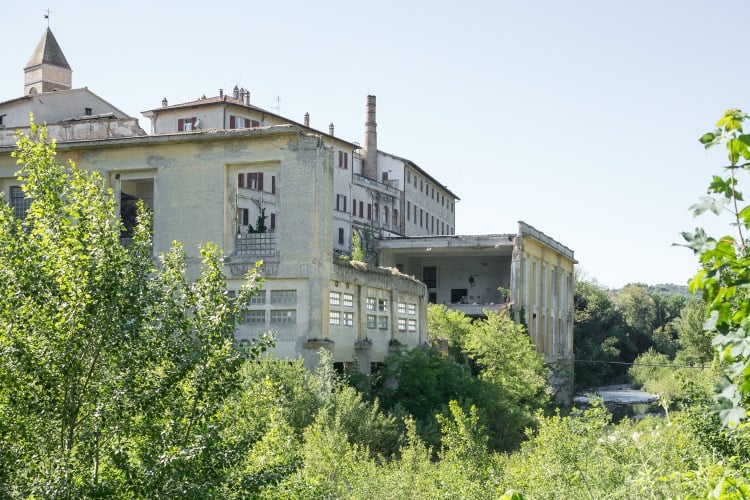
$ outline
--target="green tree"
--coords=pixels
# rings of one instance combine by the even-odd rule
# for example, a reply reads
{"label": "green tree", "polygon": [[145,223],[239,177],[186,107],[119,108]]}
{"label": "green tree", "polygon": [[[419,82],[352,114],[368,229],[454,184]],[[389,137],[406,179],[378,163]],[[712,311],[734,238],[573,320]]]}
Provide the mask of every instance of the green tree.
{"label": "green tree", "polygon": [[682,309],[679,317],[674,320],[679,346],[679,350],[676,357],[677,363],[693,365],[709,363],[713,359],[714,353],[711,343],[712,335],[703,328],[706,307],[704,301],[698,298],[693,298]]}
{"label": "green tree", "polygon": [[656,326],[657,312],[656,303],[644,284],[628,284],[617,292],[614,298],[613,303],[616,311],[620,313],[628,330],[628,340],[630,341],[628,361],[632,361],[639,353],[644,352],[653,345],[652,332]]}
{"label": "green tree", "polygon": [[611,361],[622,361],[623,340],[627,332],[620,314],[616,311],[608,293],[595,283],[577,279],[574,284],[574,351],[577,362],[575,366],[575,383],[578,388],[589,388],[624,379],[625,375],[624,365],[610,364]]}
{"label": "green tree", "polygon": [[746,233],[750,228],[750,206],[745,205],[743,195],[739,188],[739,175],[750,168],[750,136],[743,133],[743,123],[749,116],[736,109],[729,109],[716,124],[716,129],[703,135],[699,140],[707,148],[724,144],[728,155],[728,165],[723,168],[723,175],[714,175],[708,189],[708,195],[691,207],[695,216],[710,211],[718,215],[727,213],[731,218],[733,234],[716,238],[708,235],[704,229],[699,228],[693,233],[682,233],[688,245],[698,256],[702,268],[691,281],[689,286],[692,293],[701,292],[707,304],[709,318],[704,327],[714,335],[713,343],[717,349],[721,361],[725,363],[726,371],[718,386],[717,409],[724,424],[735,427],[746,418],[750,407],[750,345],[747,334],[750,328],[750,255]]}
{"label": "green tree", "polygon": [[357,261],[364,262],[365,258],[365,254],[363,248],[361,239],[358,231],[353,229],[352,234],[352,252],[351,257],[353,261]]}
{"label": "green tree", "polygon": [[235,300],[226,293],[219,249],[211,244],[200,251],[204,262],[200,276],[192,284],[185,280],[185,256],[177,244],[154,267],[148,217],[141,205],[130,248],[120,245],[121,226],[113,198],[99,175],[57,162],[54,143],[47,142],[46,130],[31,123],[36,140],[19,134],[15,156],[21,166],[18,175],[26,195],[33,200],[24,220],[16,219],[10,207],[0,203],[0,443],[0,496],[79,497],[100,495],[145,497],[185,495],[207,496],[222,481],[226,465],[220,457],[227,453],[220,438],[220,429],[233,423],[221,419],[225,400],[240,388],[240,369],[246,357],[255,355],[267,345],[261,340],[243,351],[234,343],[234,322],[257,286],[254,272]]}

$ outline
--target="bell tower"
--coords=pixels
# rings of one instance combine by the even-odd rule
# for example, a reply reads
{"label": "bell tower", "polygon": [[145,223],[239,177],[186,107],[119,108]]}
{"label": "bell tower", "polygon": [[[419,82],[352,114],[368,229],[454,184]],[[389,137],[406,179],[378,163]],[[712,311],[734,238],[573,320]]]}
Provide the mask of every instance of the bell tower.
{"label": "bell tower", "polygon": [[68,90],[72,88],[72,71],[63,53],[49,26],[38,43],[25,68],[24,95],[34,94],[56,90]]}

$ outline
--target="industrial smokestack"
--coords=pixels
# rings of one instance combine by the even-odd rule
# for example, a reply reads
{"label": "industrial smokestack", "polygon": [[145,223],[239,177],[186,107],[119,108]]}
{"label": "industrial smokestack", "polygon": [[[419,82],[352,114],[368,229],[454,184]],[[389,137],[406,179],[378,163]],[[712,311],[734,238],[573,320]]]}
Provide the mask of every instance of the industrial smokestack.
{"label": "industrial smokestack", "polygon": [[367,95],[364,147],[366,151],[364,170],[364,176],[370,179],[377,180],[377,140],[376,107],[376,96],[372,95]]}

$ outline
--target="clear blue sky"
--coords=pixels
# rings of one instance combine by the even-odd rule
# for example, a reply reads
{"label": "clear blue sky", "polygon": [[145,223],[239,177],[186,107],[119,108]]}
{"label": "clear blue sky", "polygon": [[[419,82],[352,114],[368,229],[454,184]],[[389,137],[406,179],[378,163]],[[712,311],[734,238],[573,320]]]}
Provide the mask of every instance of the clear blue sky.
{"label": "clear blue sky", "polygon": [[236,84],[250,89],[254,105],[272,108],[280,97],[280,113],[301,122],[305,111],[311,114],[311,125],[324,131],[332,121],[339,137],[362,142],[366,94],[378,95],[378,148],[414,161],[461,197],[455,218],[458,234],[515,233],[518,219],[526,221],[574,250],[584,275],[612,288],[631,282],[684,284],[698,267],[690,250],[670,246],[681,241],[679,233],[697,225],[725,228],[710,218],[694,220],[687,209],[704,191],[723,158],[719,153],[705,153],[696,139],[729,107],[747,108],[750,67],[747,62],[743,26],[750,17],[750,3],[742,1],[708,2],[685,0],[484,2],[404,1],[320,1],[250,2],[29,0],[0,6],[4,40],[0,65],[0,102],[23,94],[23,68],[45,28],[44,10],[51,9],[50,25],[73,69],[73,87],[86,86],[150,127],[139,112],[159,106],[163,96],[176,103],[230,89]]}

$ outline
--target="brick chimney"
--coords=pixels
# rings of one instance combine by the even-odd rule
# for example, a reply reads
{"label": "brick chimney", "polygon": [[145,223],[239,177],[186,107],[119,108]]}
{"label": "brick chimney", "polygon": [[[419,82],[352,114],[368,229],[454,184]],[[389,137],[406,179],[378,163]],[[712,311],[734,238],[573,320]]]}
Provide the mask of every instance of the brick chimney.
{"label": "brick chimney", "polygon": [[370,179],[377,180],[377,140],[376,107],[376,96],[372,95],[368,95],[367,97],[364,148],[366,152],[363,172],[365,177]]}

